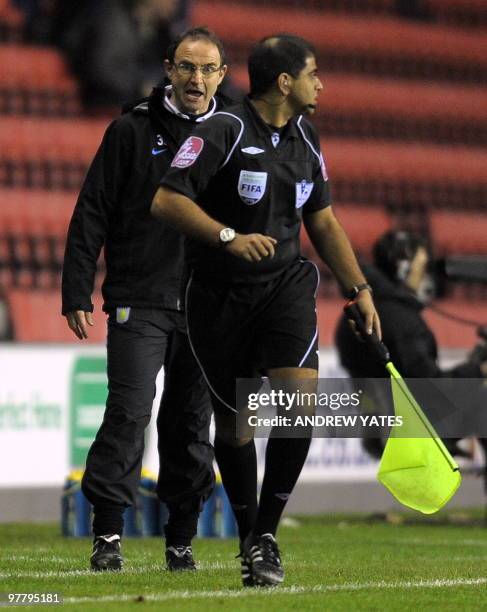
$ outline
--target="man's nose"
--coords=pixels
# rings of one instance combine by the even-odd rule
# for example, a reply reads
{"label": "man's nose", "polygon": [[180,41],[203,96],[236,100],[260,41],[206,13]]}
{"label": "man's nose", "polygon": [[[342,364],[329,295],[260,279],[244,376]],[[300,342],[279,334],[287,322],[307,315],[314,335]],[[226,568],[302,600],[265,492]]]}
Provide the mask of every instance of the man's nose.
{"label": "man's nose", "polygon": [[191,74],[191,82],[197,84],[201,84],[204,80],[202,71],[200,67],[195,67],[194,71]]}

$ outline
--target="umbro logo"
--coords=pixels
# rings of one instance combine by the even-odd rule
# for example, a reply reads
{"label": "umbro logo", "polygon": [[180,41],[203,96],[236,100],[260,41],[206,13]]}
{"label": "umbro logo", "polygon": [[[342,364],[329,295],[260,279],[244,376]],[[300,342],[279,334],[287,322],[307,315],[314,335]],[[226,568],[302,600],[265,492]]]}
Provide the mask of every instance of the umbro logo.
{"label": "umbro logo", "polygon": [[249,147],[241,149],[242,152],[247,153],[253,155],[257,155],[266,151],[264,150],[256,147],[250,146],[252,147]]}
{"label": "umbro logo", "polygon": [[157,155],[166,151],[167,151],[167,147],[163,147],[165,148],[159,149],[153,148],[152,151],[152,155],[156,156]]}
{"label": "umbro logo", "polygon": [[276,497],[281,500],[286,501],[289,499],[290,495],[289,493],[275,493],[275,497]]}

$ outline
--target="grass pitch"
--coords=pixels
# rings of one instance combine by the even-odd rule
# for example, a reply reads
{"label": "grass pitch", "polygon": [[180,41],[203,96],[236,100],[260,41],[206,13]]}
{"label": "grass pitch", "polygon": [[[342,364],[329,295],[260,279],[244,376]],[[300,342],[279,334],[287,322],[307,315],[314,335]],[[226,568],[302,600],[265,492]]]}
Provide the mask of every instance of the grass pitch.
{"label": "grass pitch", "polygon": [[33,593],[58,592],[65,598],[60,610],[106,611],[115,610],[228,610],[235,611],[258,610],[374,610],[487,610],[487,534],[478,513],[469,524],[458,524],[451,515],[443,514],[431,521],[408,514],[397,517],[397,525],[360,516],[328,516],[298,519],[299,527],[281,527],[278,535],[286,573],[285,585],[274,589],[243,589],[240,582],[236,540],[195,540],[194,550],[200,569],[193,574],[171,574],[163,569],[163,545],[159,539],[124,539],[123,546],[126,565],[122,573],[93,574],[88,569],[91,541],[87,539],[65,539],[60,536],[57,526],[21,525],[0,525],[0,592]]}

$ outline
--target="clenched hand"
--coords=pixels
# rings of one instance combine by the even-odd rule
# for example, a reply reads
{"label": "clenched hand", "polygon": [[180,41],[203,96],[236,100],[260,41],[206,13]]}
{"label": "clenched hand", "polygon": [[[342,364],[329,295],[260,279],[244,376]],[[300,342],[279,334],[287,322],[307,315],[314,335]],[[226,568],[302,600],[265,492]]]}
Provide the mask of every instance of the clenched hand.
{"label": "clenched hand", "polygon": [[237,257],[244,259],[250,262],[257,262],[268,257],[272,258],[275,253],[275,247],[277,240],[269,236],[255,233],[246,235],[242,234],[237,234],[233,240],[224,247],[226,251]]}

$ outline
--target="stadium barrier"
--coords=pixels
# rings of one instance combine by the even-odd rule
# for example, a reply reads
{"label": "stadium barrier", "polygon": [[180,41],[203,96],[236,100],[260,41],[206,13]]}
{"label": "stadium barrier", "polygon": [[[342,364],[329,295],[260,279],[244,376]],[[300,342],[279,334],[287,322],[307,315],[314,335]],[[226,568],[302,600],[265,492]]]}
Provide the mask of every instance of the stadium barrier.
{"label": "stadium barrier", "polygon": [[[159,501],[156,492],[157,479],[152,473],[143,468],[139,485],[136,506],[127,508],[124,514],[124,537],[147,537],[163,535],[168,514],[166,506]],[[81,489],[82,470],[73,470],[66,479],[61,499],[61,534],[66,537],[84,537],[92,535],[92,506],[83,493]]]}
{"label": "stadium barrier", "polygon": [[236,537],[238,534],[236,522],[233,513],[228,497],[221,481],[221,478],[218,473],[215,488],[212,494],[205,504],[198,523],[198,537],[219,537],[223,538]]}
{"label": "stadium barrier", "polygon": [[[167,506],[159,500],[156,492],[157,484],[157,477],[147,470],[143,468],[139,486],[136,505],[125,510],[124,517],[124,537],[147,537],[164,536],[164,529],[168,516]],[[73,470],[66,479],[61,499],[61,534],[66,537],[87,537],[92,536],[92,506],[81,490],[82,470]],[[237,536],[237,529],[231,506],[221,481],[218,476],[214,491],[205,504],[198,523],[197,537],[218,537],[225,538]]]}

